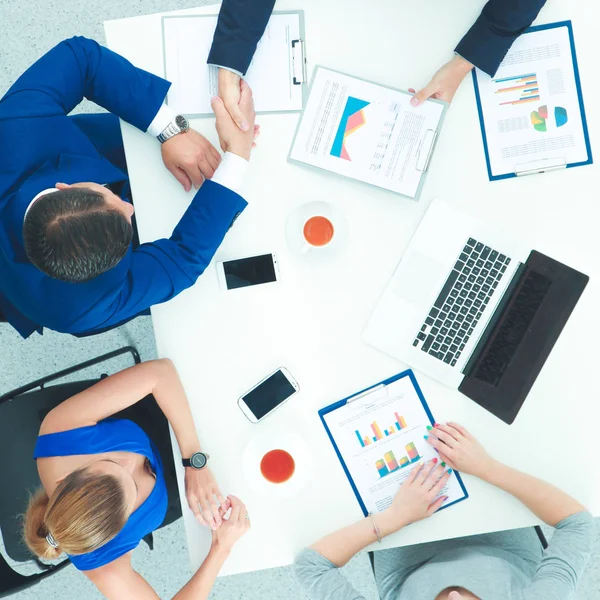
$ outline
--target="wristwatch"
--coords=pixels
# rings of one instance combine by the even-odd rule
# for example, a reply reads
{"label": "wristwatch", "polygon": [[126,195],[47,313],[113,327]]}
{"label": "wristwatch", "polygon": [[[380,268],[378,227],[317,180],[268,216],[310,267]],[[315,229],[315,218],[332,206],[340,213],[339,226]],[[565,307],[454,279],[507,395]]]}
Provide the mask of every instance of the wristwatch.
{"label": "wristwatch", "polygon": [[189,129],[189,124],[186,118],[178,114],[161,133],[157,137],[157,138],[161,144],[178,134],[182,133],[186,133]]}
{"label": "wristwatch", "polygon": [[190,467],[197,470],[203,469],[207,464],[209,458],[210,458],[208,454],[201,452],[196,452],[188,459],[182,459],[182,463],[184,467]]}

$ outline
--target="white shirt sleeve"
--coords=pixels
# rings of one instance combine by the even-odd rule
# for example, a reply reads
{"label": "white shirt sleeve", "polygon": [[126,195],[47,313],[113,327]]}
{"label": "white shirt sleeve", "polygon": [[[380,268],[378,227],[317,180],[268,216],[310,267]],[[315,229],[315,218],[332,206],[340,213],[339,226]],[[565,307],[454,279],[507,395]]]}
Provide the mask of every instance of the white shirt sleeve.
{"label": "white shirt sleeve", "polygon": [[209,63],[209,66],[213,66],[218,68],[227,70],[237,75],[241,78],[245,77],[242,73],[233,68],[215,64]]}
{"label": "white shirt sleeve", "polygon": [[163,103],[153,120],[148,127],[147,132],[153,136],[156,137],[162,133],[176,116],[172,109]]}
{"label": "white shirt sleeve", "polygon": [[230,189],[238,194],[241,191],[247,170],[248,170],[249,162],[243,158],[230,152],[226,152],[219,166],[212,177],[212,181]]}

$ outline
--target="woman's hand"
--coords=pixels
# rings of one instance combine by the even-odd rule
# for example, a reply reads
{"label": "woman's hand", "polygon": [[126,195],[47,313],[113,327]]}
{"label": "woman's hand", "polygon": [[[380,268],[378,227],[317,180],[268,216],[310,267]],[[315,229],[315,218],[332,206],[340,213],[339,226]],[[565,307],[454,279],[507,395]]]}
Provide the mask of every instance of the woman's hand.
{"label": "woman's hand", "polygon": [[[234,496],[228,496],[219,509],[219,516],[222,521],[222,525],[217,529],[213,531],[213,546],[229,552],[235,544],[250,528],[250,522],[246,507],[240,499]],[[225,514],[231,509],[231,513],[229,518],[225,518]]]}
{"label": "woman's hand", "polygon": [[[189,506],[196,517],[200,524],[210,527],[213,530],[217,529],[222,523],[222,517],[219,505],[223,506],[226,502],[226,498],[221,492],[210,470],[206,468],[199,470],[188,467],[185,471],[185,484],[186,494]],[[215,500],[218,499],[219,503]]]}
{"label": "woman's hand", "polygon": [[376,522],[380,528],[383,535],[388,535],[411,523],[418,521],[430,516],[438,510],[448,497],[442,496],[436,500],[436,496],[441,492],[450,477],[452,470],[442,465],[438,459],[434,458],[431,462],[424,463],[419,467],[415,467],[408,477],[402,484],[391,506],[375,517]]}
{"label": "woman's hand", "polygon": [[489,456],[481,444],[463,427],[455,423],[449,422],[445,425],[437,424],[430,431],[426,439],[438,452],[442,460],[446,462],[451,468],[480,478],[492,468],[494,460]]}
{"label": "woman's hand", "polygon": [[408,90],[415,94],[411,100],[412,106],[417,106],[424,102],[430,98],[439,99],[450,103],[464,78],[473,69],[473,65],[458,55],[439,69],[426,87],[416,92],[412,87]]}

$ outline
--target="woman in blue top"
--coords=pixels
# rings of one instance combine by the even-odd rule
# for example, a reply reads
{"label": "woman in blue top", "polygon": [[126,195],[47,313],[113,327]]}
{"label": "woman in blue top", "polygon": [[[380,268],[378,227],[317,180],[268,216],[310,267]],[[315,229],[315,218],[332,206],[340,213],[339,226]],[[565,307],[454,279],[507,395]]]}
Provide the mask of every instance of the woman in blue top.
{"label": "woman in blue top", "polygon": [[412,523],[430,516],[440,508],[445,498],[436,499],[447,481],[449,467],[478,477],[514,496],[526,505],[537,517],[556,529],[545,553],[532,527],[374,552],[374,573],[381,600],[567,600],[572,597],[590,554],[594,535],[592,516],[575,500],[550,484],[511,468],[491,458],[468,431],[454,422],[443,425],[436,424],[427,439],[438,451],[440,458],[418,466],[402,484],[391,506],[384,511],[325,537],[298,555],[295,566],[298,577],[314,600],[365,600],[338,571],[354,555],[381,537],[387,536]]}
{"label": "woman in blue top", "polygon": [[167,493],[160,456],[149,438],[139,426],[128,420],[108,418],[151,394],[173,428],[183,458],[188,459],[195,455],[196,468],[186,467],[185,484],[188,503],[199,521],[213,530],[212,546],[209,555],[193,578],[174,598],[178,600],[207,598],[218,572],[236,541],[249,529],[250,524],[244,504],[234,496],[224,497],[206,465],[207,455],[202,454],[189,405],[175,368],[169,360],[158,360],[140,364],[105,379],[67,400],[52,410],[43,421],[35,451],[42,488],[32,498],[25,518],[24,537],[28,546],[39,558],[56,559],[65,551],[71,560],[109,600],[154,600],[159,598],[148,583],[131,568],[131,553],[144,537],[162,524],[167,510]]}

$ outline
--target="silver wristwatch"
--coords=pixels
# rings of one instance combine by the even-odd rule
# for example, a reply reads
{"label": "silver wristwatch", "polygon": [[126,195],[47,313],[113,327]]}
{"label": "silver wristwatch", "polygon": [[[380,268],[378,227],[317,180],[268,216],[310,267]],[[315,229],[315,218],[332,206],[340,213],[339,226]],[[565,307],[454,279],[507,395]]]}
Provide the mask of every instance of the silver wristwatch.
{"label": "silver wristwatch", "polygon": [[189,124],[186,118],[178,114],[161,133],[157,137],[157,138],[161,144],[178,134],[187,132],[189,129]]}

